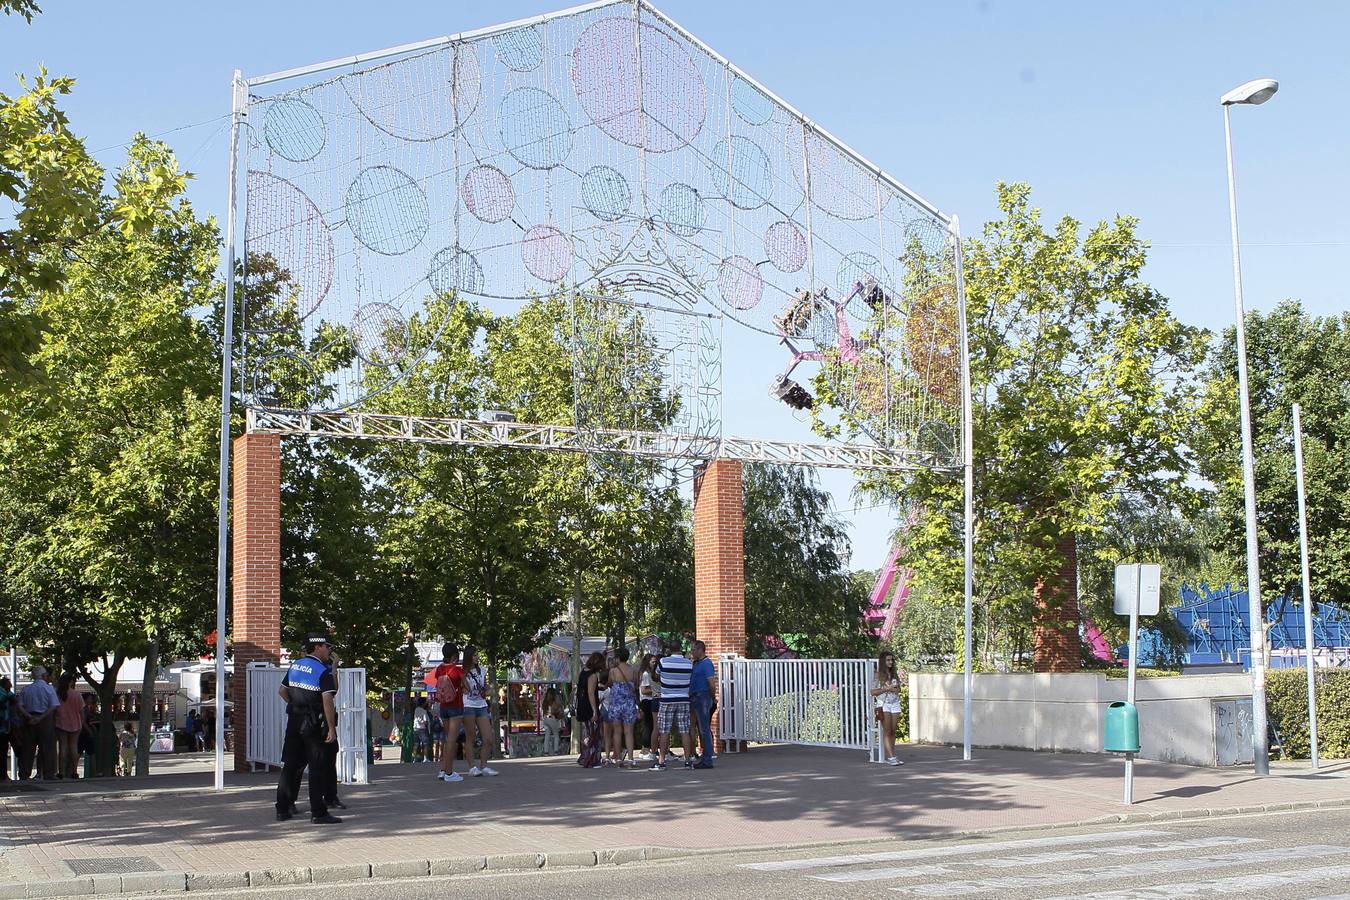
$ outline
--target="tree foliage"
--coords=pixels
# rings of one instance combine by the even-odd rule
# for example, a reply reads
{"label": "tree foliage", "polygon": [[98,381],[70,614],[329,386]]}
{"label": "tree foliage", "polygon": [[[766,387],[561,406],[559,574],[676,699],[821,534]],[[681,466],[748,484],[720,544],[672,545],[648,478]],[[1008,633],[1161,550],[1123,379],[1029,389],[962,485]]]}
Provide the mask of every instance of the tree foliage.
{"label": "tree foliage", "polygon": [[[1345,464],[1346,449],[1350,446],[1350,314],[1328,317],[1309,317],[1297,301],[1285,301],[1268,313],[1250,312],[1245,320],[1256,483],[1262,595],[1267,604],[1299,599],[1302,590],[1291,405],[1301,404],[1312,594],[1316,602],[1350,602],[1350,471]],[[1214,485],[1217,525],[1215,548],[1237,560],[1245,559],[1245,514],[1238,413],[1236,329],[1227,329],[1204,377],[1204,400],[1196,443],[1200,474]],[[1239,578],[1245,584],[1245,568]]]}
{"label": "tree foliage", "polygon": [[797,646],[811,655],[846,656],[858,652],[864,642],[862,618],[867,599],[866,589],[851,578],[847,569],[849,546],[845,522],[833,512],[829,494],[819,488],[814,471],[805,468],[751,464],[744,467],[745,597],[749,653],[760,654],[765,637],[795,635]]}
{"label": "tree foliage", "polygon": [[[1128,496],[1157,509],[1185,510],[1192,501],[1185,479],[1190,467],[1188,443],[1197,392],[1191,377],[1206,353],[1205,333],[1176,320],[1165,298],[1140,279],[1147,251],[1131,217],[1101,223],[1084,233],[1080,223],[1066,216],[1052,229],[1046,229],[1025,185],[999,185],[999,203],[1003,216],[966,244],[966,277],[974,404],[977,598],[986,622],[1017,630],[1031,621],[1037,593],[1061,569],[1063,540],[1092,535],[1102,529],[1119,497]],[[869,486],[879,493],[917,505],[925,514],[907,536],[908,558],[924,588],[957,604],[962,594],[961,536],[962,485],[944,474],[922,473],[910,478],[871,479]]]}

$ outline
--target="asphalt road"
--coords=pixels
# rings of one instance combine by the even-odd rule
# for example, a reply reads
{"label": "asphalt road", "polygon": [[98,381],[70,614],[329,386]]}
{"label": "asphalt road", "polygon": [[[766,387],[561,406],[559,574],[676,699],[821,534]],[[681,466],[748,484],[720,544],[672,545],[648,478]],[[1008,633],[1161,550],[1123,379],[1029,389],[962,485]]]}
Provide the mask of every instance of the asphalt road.
{"label": "asphalt road", "polygon": [[1065,900],[1153,900],[1193,897],[1350,899],[1350,809],[1332,809],[1087,828],[1008,832],[951,841],[890,841],[806,850],[716,854],[615,867],[366,882],[345,886],[294,887],[193,894],[218,898],[361,900],[372,897],[406,900],[461,898],[479,900],[633,896],[664,897],[716,897],[720,900],[764,900],[768,897],[819,898],[823,900],[884,897],[1061,898]]}

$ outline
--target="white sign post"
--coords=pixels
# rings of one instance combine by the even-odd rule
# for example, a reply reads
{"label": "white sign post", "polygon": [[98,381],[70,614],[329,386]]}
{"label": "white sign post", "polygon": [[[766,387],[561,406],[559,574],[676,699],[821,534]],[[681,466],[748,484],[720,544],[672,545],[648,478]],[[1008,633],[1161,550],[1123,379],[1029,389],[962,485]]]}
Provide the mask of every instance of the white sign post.
{"label": "white sign post", "polygon": [[[1132,708],[1135,704],[1138,645],[1138,621],[1140,615],[1157,615],[1160,609],[1161,583],[1161,566],[1154,564],[1121,564],[1116,567],[1114,590],[1114,612],[1118,615],[1129,615],[1127,695],[1126,701]],[[1123,802],[1127,805],[1132,805],[1134,752],[1126,752]]]}

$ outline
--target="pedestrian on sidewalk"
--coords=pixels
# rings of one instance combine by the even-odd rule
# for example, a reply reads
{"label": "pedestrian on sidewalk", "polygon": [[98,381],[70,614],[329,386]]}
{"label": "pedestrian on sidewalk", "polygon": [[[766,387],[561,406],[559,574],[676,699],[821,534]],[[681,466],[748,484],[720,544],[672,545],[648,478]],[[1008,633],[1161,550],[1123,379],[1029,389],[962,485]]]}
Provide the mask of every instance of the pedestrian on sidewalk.
{"label": "pedestrian on sidewalk", "polygon": [[549,686],[543,696],[540,708],[540,723],[544,733],[544,751],[547,756],[559,753],[559,739],[562,722],[562,706],[556,687]]}
{"label": "pedestrian on sidewalk", "polygon": [[326,633],[310,632],[305,637],[304,656],[292,662],[277,692],[287,705],[287,722],[282,754],[282,770],[277,789],[276,814],[279,821],[292,819],[293,798],[298,795],[298,785],[303,771],[308,768],[311,823],[334,824],[342,821],[329,813],[324,799],[327,761],[324,744],[336,742],[336,681],[328,662],[331,646]]}
{"label": "pedestrian on sidewalk", "polygon": [[657,748],[655,724],[655,714],[659,689],[654,682],[654,670],[658,658],[656,654],[646,653],[643,657],[640,669],[639,689],[640,701],[644,727],[644,742],[647,748],[640,758],[646,761],[654,761],[657,757],[656,752]]}
{"label": "pedestrian on sidewalk", "polygon": [[[16,694],[12,691],[12,683],[7,676],[0,676],[0,782],[7,782],[11,780],[9,769],[9,751],[12,746],[16,755],[16,769],[19,749],[18,734],[19,717]],[[17,770],[13,777],[18,778]]]}
{"label": "pedestrian on sidewalk", "polygon": [[429,716],[430,720],[430,760],[439,764],[442,758],[443,742],[445,731],[443,722],[438,713]]}
{"label": "pedestrian on sidewalk", "polygon": [[876,703],[886,764],[896,766],[904,764],[896,756],[895,741],[897,719],[901,711],[899,692],[902,686],[902,681],[897,670],[894,653],[884,652],[879,655],[877,671],[874,675],[871,693]]}
{"label": "pedestrian on sidewalk", "polygon": [[56,692],[47,679],[48,673],[47,668],[39,665],[32,668],[32,681],[19,692],[18,701],[23,721],[19,764],[21,780],[29,780],[36,760],[38,780],[52,780],[56,773],[56,755],[55,710],[60,704]]}
{"label": "pedestrian on sidewalk", "polygon": [[79,755],[78,748],[79,737],[83,727],[83,702],[81,694],[75,687],[76,676],[68,671],[60,677],[57,693],[59,704],[54,714],[58,754],[58,767],[57,778],[75,779],[78,775],[77,771]]}
{"label": "pedestrian on sidewalk", "polygon": [[578,682],[576,693],[576,717],[582,728],[580,753],[577,760],[578,764],[585,768],[600,767],[602,763],[601,748],[601,730],[598,715],[599,699],[598,695],[600,675],[604,665],[604,657],[599,651],[590,653]]}
{"label": "pedestrian on sidewalk", "polygon": [[478,662],[478,650],[470,645],[464,649],[462,666],[464,675],[463,717],[465,733],[465,751],[466,761],[472,762],[476,744],[477,748],[478,765],[471,766],[469,776],[497,776],[499,772],[487,765],[493,744],[486,674]]}
{"label": "pedestrian on sidewalk", "polygon": [[[463,722],[463,669],[459,663],[460,655],[458,644],[447,642],[442,645],[442,661],[433,672],[433,681],[435,685],[435,697],[444,733],[440,757],[441,764],[437,776],[440,781],[459,782],[464,778],[454,771],[454,762],[457,752],[459,735]],[[466,749],[466,760],[472,752]]]}
{"label": "pedestrian on sidewalk", "polygon": [[431,718],[426,698],[419,697],[414,711],[413,726],[413,736],[414,742],[412,758],[414,762],[423,762],[428,761],[431,732]]}
{"label": "pedestrian on sidewalk", "polygon": [[711,727],[711,718],[716,709],[717,681],[715,664],[707,657],[705,642],[696,639],[692,645],[693,663],[689,690],[691,712],[697,727],[702,750],[694,769],[712,769],[714,764],[714,748]]}
{"label": "pedestrian on sidewalk", "polygon": [[623,768],[632,768],[635,753],[634,726],[638,716],[636,680],[638,675],[629,663],[630,653],[626,647],[619,647],[615,654],[616,659],[609,673],[610,685],[609,716],[612,723],[614,742],[611,746],[611,758],[618,754],[618,765]]}
{"label": "pedestrian on sidewalk", "polygon": [[690,728],[689,687],[693,666],[692,661],[683,655],[679,647],[673,647],[668,655],[662,658],[658,664],[657,671],[661,685],[661,701],[658,708],[657,723],[660,740],[660,756],[651,768],[655,771],[664,771],[669,753],[670,734],[673,729],[680,734],[685,757],[684,764],[687,768],[693,767],[693,744]]}
{"label": "pedestrian on sidewalk", "polygon": [[118,775],[125,777],[130,777],[134,776],[137,739],[137,735],[130,720],[124,722],[123,731],[118,734]]}

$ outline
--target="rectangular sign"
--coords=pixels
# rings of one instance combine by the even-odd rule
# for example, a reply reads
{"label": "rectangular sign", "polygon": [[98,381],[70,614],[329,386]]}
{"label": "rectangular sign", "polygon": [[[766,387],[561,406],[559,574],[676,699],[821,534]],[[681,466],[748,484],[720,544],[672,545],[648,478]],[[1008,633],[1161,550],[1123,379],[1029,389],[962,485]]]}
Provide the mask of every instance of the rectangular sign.
{"label": "rectangular sign", "polygon": [[1161,589],[1161,567],[1157,564],[1120,564],[1115,569],[1114,612],[1118,615],[1129,616],[1137,593],[1139,600],[1139,615],[1144,616],[1156,615],[1160,612]]}

